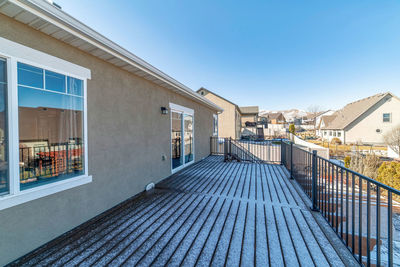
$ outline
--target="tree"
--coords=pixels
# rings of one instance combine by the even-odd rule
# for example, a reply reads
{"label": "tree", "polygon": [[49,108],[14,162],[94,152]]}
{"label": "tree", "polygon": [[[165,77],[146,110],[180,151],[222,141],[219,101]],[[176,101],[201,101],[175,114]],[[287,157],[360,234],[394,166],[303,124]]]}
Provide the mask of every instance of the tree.
{"label": "tree", "polygon": [[289,125],[289,132],[293,134],[295,134],[295,126],[293,123]]}
{"label": "tree", "polygon": [[320,106],[316,105],[312,105],[310,106],[309,106],[307,110],[312,116],[314,125],[314,129],[315,129],[317,125],[316,124],[316,118],[318,114],[322,111],[322,108]]}
{"label": "tree", "polygon": [[369,154],[365,155],[365,156],[357,152],[351,159],[349,168],[355,171],[373,179],[376,179],[378,175],[378,169],[381,165],[381,161],[379,157],[377,155],[373,154]]}
{"label": "tree", "polygon": [[400,153],[400,125],[399,125],[395,127],[391,130],[391,131],[386,134],[385,134],[384,138],[385,142],[395,153],[399,155]]}
{"label": "tree", "polygon": [[380,183],[381,182],[398,190],[400,189],[400,162],[384,162],[380,167],[378,170],[378,175],[377,179]]}

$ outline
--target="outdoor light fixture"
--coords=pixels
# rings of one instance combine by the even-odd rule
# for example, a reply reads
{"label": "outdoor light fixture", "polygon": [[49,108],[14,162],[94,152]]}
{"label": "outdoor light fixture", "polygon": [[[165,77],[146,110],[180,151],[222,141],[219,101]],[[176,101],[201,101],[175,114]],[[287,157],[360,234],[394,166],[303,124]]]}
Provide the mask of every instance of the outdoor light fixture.
{"label": "outdoor light fixture", "polygon": [[161,107],[161,113],[164,115],[168,114],[168,109],[165,107]]}

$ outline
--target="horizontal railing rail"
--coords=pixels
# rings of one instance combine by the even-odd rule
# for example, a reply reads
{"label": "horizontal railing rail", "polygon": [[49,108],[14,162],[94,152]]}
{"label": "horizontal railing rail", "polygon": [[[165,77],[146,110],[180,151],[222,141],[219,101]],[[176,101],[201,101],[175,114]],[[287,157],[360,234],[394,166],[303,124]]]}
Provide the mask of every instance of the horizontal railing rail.
{"label": "horizontal railing rail", "polygon": [[282,142],[282,164],[288,169],[291,178],[296,180],[302,189],[311,200],[313,210],[319,211],[360,263],[369,266],[400,266],[400,191],[317,155],[316,150],[312,153],[294,145],[290,142]]}
{"label": "horizontal railing rail", "polygon": [[242,161],[247,161],[260,163],[264,163],[281,164],[281,140],[264,140],[260,141],[248,140],[242,140],[227,138],[211,137],[210,142],[210,151],[212,155],[223,155],[235,158]]}

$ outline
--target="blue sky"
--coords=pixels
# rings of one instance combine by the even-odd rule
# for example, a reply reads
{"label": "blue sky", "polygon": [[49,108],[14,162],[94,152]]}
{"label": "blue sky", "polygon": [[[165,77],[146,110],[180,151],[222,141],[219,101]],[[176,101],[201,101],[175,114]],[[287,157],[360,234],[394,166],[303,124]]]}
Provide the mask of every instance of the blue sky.
{"label": "blue sky", "polygon": [[258,105],[263,109],[275,110],[293,108],[306,109],[314,104],[326,109],[341,107],[349,102],[381,92],[391,91],[400,97],[400,1],[251,1],[168,0],[108,1],[56,0],[63,10],[179,81],[195,90],[202,86],[214,91],[240,105]]}

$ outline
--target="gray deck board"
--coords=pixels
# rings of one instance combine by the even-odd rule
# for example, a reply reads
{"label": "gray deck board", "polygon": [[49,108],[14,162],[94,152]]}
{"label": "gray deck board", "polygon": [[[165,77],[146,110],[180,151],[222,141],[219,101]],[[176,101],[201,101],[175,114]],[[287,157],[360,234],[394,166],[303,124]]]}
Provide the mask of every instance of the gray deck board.
{"label": "gray deck board", "polygon": [[323,232],[289,180],[282,166],[250,163],[223,163],[222,157],[210,156],[204,160],[166,179],[157,185],[154,192],[125,202],[98,218],[90,221],[16,261],[14,265],[33,266],[87,266],[91,265],[102,266],[108,265],[115,266],[224,266],[344,266],[343,262]]}

